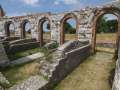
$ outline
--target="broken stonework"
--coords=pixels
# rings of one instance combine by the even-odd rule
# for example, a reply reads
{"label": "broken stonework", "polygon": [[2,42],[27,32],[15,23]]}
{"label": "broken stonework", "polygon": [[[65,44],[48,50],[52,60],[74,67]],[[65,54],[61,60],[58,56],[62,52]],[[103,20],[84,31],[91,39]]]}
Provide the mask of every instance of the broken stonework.
{"label": "broken stonework", "polygon": [[9,60],[7,56],[3,45],[1,41],[0,42],[0,66],[4,67],[5,66],[9,63]]}
{"label": "broken stonework", "polygon": [[33,76],[23,82],[22,84],[16,85],[10,88],[9,90],[39,90],[40,88],[48,83],[48,81],[44,79],[44,78],[38,75],[34,76]]}

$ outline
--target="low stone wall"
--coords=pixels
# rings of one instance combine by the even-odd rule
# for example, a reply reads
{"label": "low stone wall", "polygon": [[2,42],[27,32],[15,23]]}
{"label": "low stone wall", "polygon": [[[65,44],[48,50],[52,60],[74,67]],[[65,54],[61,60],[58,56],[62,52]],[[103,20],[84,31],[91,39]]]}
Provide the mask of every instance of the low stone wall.
{"label": "low stone wall", "polygon": [[55,85],[56,87],[56,83],[57,84],[62,80],[70,73],[82,62],[88,57],[90,56],[90,53],[91,45],[89,44],[82,46],[78,47],[77,45],[77,48],[71,50],[70,47],[68,51],[67,49],[68,52],[65,52],[69,45],[73,47],[73,45],[74,41],[70,42],[72,41],[68,42],[70,44],[68,45],[66,44],[58,48],[58,49],[54,54],[52,61],[51,62],[53,63],[48,63],[48,62],[44,64],[44,62],[42,68],[44,69],[40,70],[40,72],[43,76],[48,78],[49,82],[46,86],[39,90],[52,90]]}
{"label": "low stone wall", "polygon": [[80,48],[76,49],[66,53],[65,56],[66,57],[60,60],[59,61],[58,65],[56,66],[52,74],[52,77],[50,79],[50,83],[49,88],[51,88],[55,86],[57,84],[62,80],[71,72],[83,61],[88,57],[89,57],[90,53],[90,45],[85,45],[87,46],[84,46]]}
{"label": "low stone wall", "polygon": [[17,44],[22,44],[32,42],[36,42],[36,39],[19,39],[21,40],[17,40],[10,42],[10,45]]}
{"label": "low stone wall", "polygon": [[0,66],[3,67],[7,66],[9,64],[9,60],[7,56],[3,45],[1,41],[0,42]]}
{"label": "low stone wall", "polygon": [[39,43],[35,42],[28,42],[30,43],[19,44],[15,44],[10,46],[8,51],[6,52],[10,53],[13,52],[11,53],[20,52],[26,50],[32,49],[38,47],[39,47]]}
{"label": "low stone wall", "polygon": [[39,43],[35,40],[37,39],[19,39],[21,40],[17,40],[9,42],[9,43],[4,41],[3,43],[6,51],[7,53],[11,53],[12,52],[13,53],[22,51],[32,49],[38,47],[39,47]]}
{"label": "low stone wall", "polygon": [[120,43],[119,45],[118,58],[117,62],[116,63],[116,67],[114,80],[112,90],[120,90]]}
{"label": "low stone wall", "polygon": [[20,39],[20,37],[7,37],[2,40],[6,41],[11,41]]}
{"label": "low stone wall", "polygon": [[[55,86],[57,84],[62,80],[70,73],[83,61],[88,57],[90,56],[90,52],[91,46],[90,44],[84,44],[84,46],[81,46],[71,50],[69,47],[70,50],[69,51],[67,50],[68,52],[63,51],[67,49],[64,48],[67,48],[70,44],[70,46],[74,47],[73,46],[74,41],[73,41],[68,45],[67,46],[63,45],[59,47],[61,47],[61,49],[59,48],[55,51],[51,60],[50,61],[46,60],[44,60],[40,61],[40,70],[39,75],[37,75],[37,79],[35,75],[35,77],[31,77],[27,80],[23,81],[24,82],[18,85],[16,85],[10,88],[9,90],[53,90],[53,89]],[[42,77],[41,78],[41,79],[38,78]]]}
{"label": "low stone wall", "polygon": [[116,67],[115,74],[114,81],[113,85],[112,90],[120,90],[120,61],[119,59],[116,63]]}

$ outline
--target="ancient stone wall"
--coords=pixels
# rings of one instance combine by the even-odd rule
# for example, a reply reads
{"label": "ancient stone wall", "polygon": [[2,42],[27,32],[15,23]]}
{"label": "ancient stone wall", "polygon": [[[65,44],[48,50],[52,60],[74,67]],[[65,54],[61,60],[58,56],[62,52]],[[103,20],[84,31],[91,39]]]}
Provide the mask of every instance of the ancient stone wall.
{"label": "ancient stone wall", "polygon": [[0,66],[1,66],[5,67],[9,62],[9,60],[7,56],[3,45],[1,41],[0,42]]}
{"label": "ancient stone wall", "polygon": [[62,37],[60,36],[61,30],[62,29],[61,26],[61,20],[65,18],[70,16],[70,17],[73,18],[75,17],[72,17],[69,15],[72,14],[78,19],[76,19],[77,21],[77,27],[76,34],[77,39],[82,40],[90,40],[92,36],[92,25],[91,21],[92,21],[94,15],[93,10],[92,8],[87,8],[79,11],[77,11],[65,12],[56,14],[46,13],[44,14],[40,13],[42,14],[37,14],[29,15],[18,17],[5,17],[0,19],[0,27],[1,25],[0,33],[2,33],[2,35],[7,37],[5,27],[6,22],[12,22],[14,24],[15,30],[15,35],[21,37],[21,24],[24,20],[28,20],[30,22],[31,26],[32,38],[36,38],[38,41],[39,35],[39,22],[41,19],[48,18],[50,21],[50,25],[51,37],[51,41],[56,41],[60,43],[60,41]]}
{"label": "ancient stone wall", "polygon": [[[75,68],[84,60],[88,57],[89,57],[90,53],[90,44],[81,42],[79,43],[85,44],[79,47],[75,45],[77,44],[74,44],[74,42],[80,42],[78,41],[73,41],[66,45],[63,45],[56,50],[53,55],[53,57],[50,61],[46,60],[41,60],[40,63],[40,75],[33,76],[28,79],[17,85],[15,85],[8,90],[18,90],[16,89],[24,90],[28,90],[26,89],[33,90],[53,90],[53,87],[62,80]],[[69,44],[71,48],[76,47],[75,49],[71,50],[67,50],[67,53],[65,48],[70,49],[69,46]]]}
{"label": "ancient stone wall", "polygon": [[112,90],[120,90],[120,43],[119,45],[119,50],[118,55],[118,59],[116,63],[116,67],[114,80]]}

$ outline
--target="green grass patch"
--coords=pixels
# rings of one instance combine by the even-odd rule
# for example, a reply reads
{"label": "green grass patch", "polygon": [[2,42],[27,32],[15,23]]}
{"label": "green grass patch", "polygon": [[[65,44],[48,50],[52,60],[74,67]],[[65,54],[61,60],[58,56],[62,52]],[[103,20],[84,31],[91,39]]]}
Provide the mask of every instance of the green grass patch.
{"label": "green grass patch", "polygon": [[96,47],[96,51],[106,52],[110,53],[114,53],[115,51],[115,49],[113,48],[99,47]]}
{"label": "green grass patch", "polygon": [[48,49],[44,48],[38,48],[40,47],[37,48],[28,50],[20,52],[13,53],[9,53],[8,56],[8,58],[11,60],[15,60],[19,58],[31,55],[38,52],[42,52],[46,54],[48,53]]}
{"label": "green grass patch", "polygon": [[39,67],[40,67],[39,63],[38,63],[34,61],[34,62],[27,63],[22,65],[17,66],[9,67],[2,69],[1,70],[1,71],[3,74],[8,80],[11,84],[11,86],[17,84],[21,83],[22,81],[27,79],[31,76],[37,75],[39,72]]}

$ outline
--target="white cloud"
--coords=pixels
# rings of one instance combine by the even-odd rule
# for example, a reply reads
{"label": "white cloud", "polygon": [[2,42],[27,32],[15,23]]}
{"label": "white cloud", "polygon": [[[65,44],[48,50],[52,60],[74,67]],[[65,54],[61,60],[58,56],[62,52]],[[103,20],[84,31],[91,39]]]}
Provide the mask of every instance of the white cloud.
{"label": "white cloud", "polygon": [[61,3],[57,0],[54,2],[54,5],[59,5]]}
{"label": "white cloud", "polygon": [[28,5],[35,6],[39,5],[39,0],[21,0],[22,2]]}
{"label": "white cloud", "polygon": [[61,0],[66,4],[77,4],[81,1],[78,0]]}
{"label": "white cloud", "polygon": [[54,5],[61,5],[59,4],[63,3],[67,5],[74,5],[80,3],[80,0],[55,0],[54,3]]}

